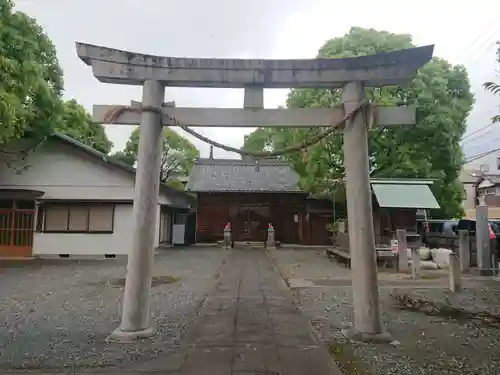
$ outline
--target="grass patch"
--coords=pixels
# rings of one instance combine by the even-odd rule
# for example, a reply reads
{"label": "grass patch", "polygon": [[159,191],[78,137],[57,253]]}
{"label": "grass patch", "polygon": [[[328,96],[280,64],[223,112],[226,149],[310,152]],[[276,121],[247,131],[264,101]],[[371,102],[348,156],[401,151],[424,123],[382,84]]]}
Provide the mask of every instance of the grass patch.
{"label": "grass patch", "polygon": [[444,278],[444,276],[440,275],[422,275],[419,277],[423,280],[432,280],[442,278]]}
{"label": "grass patch", "polygon": [[338,342],[334,343],[330,343],[328,346],[328,350],[330,355],[335,361],[339,367],[343,375],[370,375],[371,372],[367,371],[366,367],[361,364],[354,354],[352,349],[347,342]]}
{"label": "grass patch", "polygon": [[[152,287],[158,286],[161,285],[173,283],[179,281],[180,279],[179,277],[171,276],[165,275],[167,276],[153,276],[152,279]],[[97,284],[98,286],[107,287],[124,287],[125,285],[125,281],[126,279],[122,277],[123,278],[113,278],[105,281],[105,282]]]}

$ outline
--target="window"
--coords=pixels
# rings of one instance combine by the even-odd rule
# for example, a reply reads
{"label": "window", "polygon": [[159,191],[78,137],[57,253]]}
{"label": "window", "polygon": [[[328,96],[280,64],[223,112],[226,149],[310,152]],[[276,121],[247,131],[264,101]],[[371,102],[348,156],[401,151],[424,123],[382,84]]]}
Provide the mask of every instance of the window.
{"label": "window", "polygon": [[174,225],[185,225],[186,223],[186,214],[174,213]]}
{"label": "window", "polygon": [[0,199],[0,209],[13,209],[14,207],[14,201],[12,200],[6,200],[2,199],[1,201]]}
{"label": "window", "polygon": [[484,189],[485,193],[489,195],[493,195],[496,194],[496,187],[490,187],[486,189]]}
{"label": "window", "polygon": [[499,156],[496,160],[497,166],[497,170],[500,170],[500,158]]}
{"label": "window", "polygon": [[480,171],[484,173],[490,172],[489,171],[489,165],[487,164],[481,164],[480,167]]}
{"label": "window", "polygon": [[72,205],[50,204],[46,204],[43,208],[44,227],[43,232],[74,233],[112,233],[114,229],[114,204],[76,204]]}
{"label": "window", "polygon": [[444,228],[444,223],[442,222],[430,222],[429,225],[429,232],[436,233],[442,233]]}

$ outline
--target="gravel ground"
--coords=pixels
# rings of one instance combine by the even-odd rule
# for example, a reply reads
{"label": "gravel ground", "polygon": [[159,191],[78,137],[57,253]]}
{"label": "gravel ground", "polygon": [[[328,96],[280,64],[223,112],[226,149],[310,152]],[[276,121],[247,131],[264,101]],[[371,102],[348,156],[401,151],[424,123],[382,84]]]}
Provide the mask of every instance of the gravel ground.
{"label": "gravel ground", "polygon": [[125,276],[126,260],[105,260],[83,261],[61,260],[40,260],[24,263],[19,266],[0,264],[0,321],[6,322],[0,326],[0,370],[11,369],[56,369],[78,367],[103,367],[121,364],[131,361],[153,357],[161,351],[178,345],[179,339],[191,321],[215,281],[215,277],[228,253],[219,249],[163,250],[155,257],[154,276],[173,276],[180,279],[172,283],[159,285],[152,288],[151,310],[159,330],[154,339],[125,345],[105,343],[105,337],[119,325],[123,288],[105,284],[110,280]]}
{"label": "gravel ground", "polygon": [[[452,295],[441,287],[424,289],[395,289],[389,286],[380,288],[380,294],[383,323],[395,339],[401,343],[397,346],[373,344],[348,343],[339,331],[352,321],[352,289],[348,286],[334,286],[295,289],[294,293],[303,310],[310,318],[320,338],[329,345],[332,352],[346,374],[495,374],[500,374],[500,331],[498,325],[486,325],[471,319],[460,319],[427,315],[423,313],[398,309],[394,299],[389,293],[405,294],[439,303],[445,302],[459,308],[464,308],[471,312],[486,311],[495,314],[500,313],[500,281],[471,279],[465,282],[466,288],[460,294]],[[349,277],[349,271],[333,262],[327,260],[323,253],[315,250],[289,251],[273,251],[273,256],[284,277],[307,278],[340,278]]]}

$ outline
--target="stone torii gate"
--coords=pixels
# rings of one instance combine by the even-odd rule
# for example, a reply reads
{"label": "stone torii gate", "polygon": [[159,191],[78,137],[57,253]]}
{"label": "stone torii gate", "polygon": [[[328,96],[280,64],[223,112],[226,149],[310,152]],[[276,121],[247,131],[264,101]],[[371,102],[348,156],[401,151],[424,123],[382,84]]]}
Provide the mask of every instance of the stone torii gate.
{"label": "stone torii gate", "polygon": [[[410,107],[374,108],[364,101],[364,88],[406,84],[415,76],[417,70],[432,58],[434,45],[368,56],[338,59],[282,60],[177,58],[140,54],[76,42],[77,52],[81,60],[92,67],[94,75],[100,82],[143,86],[142,104],[135,102],[131,106],[111,105],[94,105],[92,121],[99,123],[140,124],[140,136],[134,202],[134,217],[135,223],[128,263],[121,324],[108,339],[124,342],[148,337],[156,333],[150,318],[150,297],[160,165],[162,126],[201,127],[319,127],[323,137],[338,129],[344,132],[344,149],[347,190],[348,221],[350,232],[354,318],[354,338],[369,339],[385,337],[380,318],[377,271],[368,159],[367,131],[370,125],[385,126],[411,125],[415,123],[415,109]],[[264,88],[344,88],[343,106],[330,109],[263,109]],[[230,109],[208,108],[180,108],[164,103],[165,87],[186,87],[244,88],[244,108]],[[301,144],[299,151],[322,138],[318,137],[310,143]],[[233,151],[237,150],[211,141],[214,145]]]}

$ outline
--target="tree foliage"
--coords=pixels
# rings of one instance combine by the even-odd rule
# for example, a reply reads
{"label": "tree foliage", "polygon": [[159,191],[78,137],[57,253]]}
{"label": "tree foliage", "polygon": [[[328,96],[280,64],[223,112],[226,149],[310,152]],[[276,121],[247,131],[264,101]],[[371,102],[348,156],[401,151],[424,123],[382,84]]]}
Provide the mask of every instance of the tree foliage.
{"label": "tree foliage", "polygon": [[[63,102],[61,98],[63,87],[62,71],[57,60],[55,47],[36,21],[23,13],[14,11],[12,0],[0,0],[0,153],[8,143],[23,137],[28,137],[33,140],[32,144],[36,146],[39,142],[57,131],[76,139],[87,145],[105,153],[109,152],[112,144],[108,139],[102,126],[92,123],[90,116],[81,105],[74,100]],[[9,154],[9,158],[15,157]]]}
{"label": "tree foliage", "polygon": [[[190,141],[169,128],[165,127],[163,130],[163,149],[162,154],[160,178],[162,182],[166,182],[173,187],[179,187],[183,185],[176,183],[178,177],[183,177],[188,175],[197,157],[199,157],[199,152],[196,148]],[[123,162],[133,166],[137,160],[139,140],[139,128],[136,128],[132,133],[122,153],[115,155]]]}
{"label": "tree foliage", "polygon": [[[459,142],[466,128],[466,119],[472,107],[473,99],[466,69],[461,66],[453,66],[446,61],[435,57],[419,71],[415,79],[406,87],[365,88],[366,97],[380,106],[417,105],[417,125],[409,128],[392,127],[371,129],[369,136],[369,151],[372,176],[382,178],[436,178],[433,190],[442,208],[441,215],[447,217],[460,216],[463,188],[457,177],[464,161]],[[301,177],[300,182],[303,188],[315,194],[331,197],[335,194],[338,200],[343,199],[342,189],[335,182],[344,177],[342,134],[335,134],[308,149],[304,154],[292,154],[285,157]],[[333,58],[359,56],[414,47],[410,35],[353,27],[346,35],[327,41],[319,51],[318,57]],[[291,128],[273,129],[258,128],[245,139],[244,148],[250,150],[276,149],[298,142],[313,133],[317,129],[295,129]],[[341,90],[309,89],[299,89],[290,91],[287,101],[287,108],[321,107],[328,108],[341,101]]]}
{"label": "tree foliage", "polygon": [[64,134],[77,140],[97,150],[106,154],[109,152],[113,144],[108,138],[102,125],[93,123],[91,117],[84,107],[77,103],[76,100],[69,100],[64,102],[63,119],[56,124],[54,130]]}
{"label": "tree foliage", "polygon": [[63,109],[60,99],[63,87],[62,71],[58,63],[54,46],[34,19],[21,12],[14,12],[13,7],[13,2],[9,0],[0,0],[0,146],[27,134],[38,137],[44,137],[51,134],[54,124],[58,122]]}
{"label": "tree foliage", "polygon": [[136,161],[135,156],[126,154],[124,151],[118,151],[110,155],[110,158],[121,163],[134,167]]}
{"label": "tree foliage", "polygon": [[[500,84],[495,82],[489,81],[491,82],[485,82],[483,86],[484,86],[485,90],[491,92],[493,95],[500,96]],[[500,42],[497,42],[497,61],[500,65]],[[500,121],[500,115],[496,115],[492,117],[492,122],[495,123],[499,123]]]}

